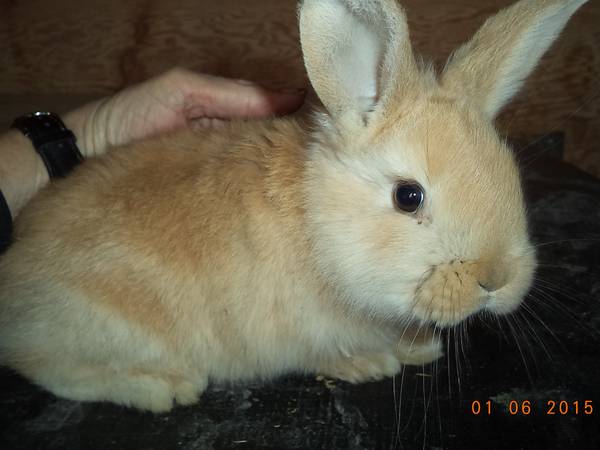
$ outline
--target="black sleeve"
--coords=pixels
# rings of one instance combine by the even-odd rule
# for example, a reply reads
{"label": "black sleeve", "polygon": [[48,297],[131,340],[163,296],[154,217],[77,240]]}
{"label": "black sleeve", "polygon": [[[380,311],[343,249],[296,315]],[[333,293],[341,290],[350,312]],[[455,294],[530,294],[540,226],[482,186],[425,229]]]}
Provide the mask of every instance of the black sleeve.
{"label": "black sleeve", "polygon": [[12,239],[12,219],[10,210],[3,195],[0,190],[0,253],[3,253],[10,244]]}

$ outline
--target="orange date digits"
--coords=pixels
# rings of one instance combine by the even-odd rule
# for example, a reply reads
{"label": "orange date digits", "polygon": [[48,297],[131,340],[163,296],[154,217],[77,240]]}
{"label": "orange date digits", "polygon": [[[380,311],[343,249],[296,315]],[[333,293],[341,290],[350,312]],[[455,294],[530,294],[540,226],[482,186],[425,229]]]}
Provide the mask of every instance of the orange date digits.
{"label": "orange date digits", "polygon": [[[482,405],[480,401],[476,400],[471,403],[471,411],[473,415],[480,415],[482,411]],[[485,402],[484,401],[483,407],[484,405],[484,414],[491,415],[491,401],[489,400]]]}
{"label": "orange date digits", "polygon": [[531,412],[531,402],[528,400],[524,400],[520,402],[515,400],[511,400],[508,405],[509,413],[512,415],[522,414],[523,415],[529,415]]}
{"label": "orange date digits", "polygon": [[[559,400],[547,400],[546,405],[545,415],[559,415],[563,416],[570,415],[591,415],[594,413],[592,400],[577,400],[573,401]],[[523,416],[530,416],[535,407],[530,400],[510,400],[506,406],[509,414],[512,416],[522,415]],[[471,413],[476,416],[483,415],[491,415],[492,411],[492,400],[483,401],[475,400],[471,402]]]}
{"label": "orange date digits", "polygon": [[[564,400],[558,401],[553,400],[549,400],[547,403],[548,408],[546,412],[547,415],[556,415],[557,413],[561,415],[573,414],[578,415],[582,413],[586,415],[590,415],[593,413],[593,409],[592,400],[585,400],[582,402],[578,401],[574,401],[570,403]],[[582,404],[583,408],[580,408]]]}

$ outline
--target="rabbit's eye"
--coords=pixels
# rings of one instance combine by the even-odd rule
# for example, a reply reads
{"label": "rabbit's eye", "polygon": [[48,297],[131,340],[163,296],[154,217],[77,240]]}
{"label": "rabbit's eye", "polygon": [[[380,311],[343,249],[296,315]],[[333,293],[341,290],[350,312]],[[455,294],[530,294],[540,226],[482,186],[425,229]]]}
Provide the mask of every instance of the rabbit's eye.
{"label": "rabbit's eye", "polygon": [[399,210],[410,213],[416,212],[423,203],[425,195],[421,186],[415,182],[401,182],[394,187],[393,198],[395,205]]}

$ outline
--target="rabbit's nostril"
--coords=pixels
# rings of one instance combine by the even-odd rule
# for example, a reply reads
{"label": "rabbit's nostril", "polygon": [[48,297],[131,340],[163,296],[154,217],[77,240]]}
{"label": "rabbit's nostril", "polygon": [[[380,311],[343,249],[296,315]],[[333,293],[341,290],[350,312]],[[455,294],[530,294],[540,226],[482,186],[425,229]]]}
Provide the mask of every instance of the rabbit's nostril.
{"label": "rabbit's nostril", "polygon": [[487,284],[483,283],[480,281],[478,281],[479,286],[487,292],[493,292],[499,289],[499,288],[503,286],[500,286],[492,284]]}
{"label": "rabbit's nostril", "polygon": [[480,282],[478,282],[478,283],[480,287],[488,292],[489,292],[492,290],[489,288],[485,285]]}

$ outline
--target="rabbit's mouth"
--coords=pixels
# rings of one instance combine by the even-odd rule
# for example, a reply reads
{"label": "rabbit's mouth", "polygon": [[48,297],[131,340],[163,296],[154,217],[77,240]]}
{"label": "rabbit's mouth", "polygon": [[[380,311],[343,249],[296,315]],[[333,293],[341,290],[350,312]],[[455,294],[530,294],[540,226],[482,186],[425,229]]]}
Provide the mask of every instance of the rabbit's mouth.
{"label": "rabbit's mouth", "polygon": [[435,266],[423,280],[417,288],[415,297],[414,310],[415,314],[427,322],[433,322],[440,326],[450,326],[459,323],[482,308],[486,301],[485,289],[481,285],[474,272],[475,263],[459,261],[452,262]]}
{"label": "rabbit's mouth", "polygon": [[510,274],[511,272],[477,260],[473,261],[454,260],[448,263],[438,265],[433,267],[417,287],[414,298],[413,311],[421,320],[434,323],[438,326],[453,326],[484,309],[497,314],[505,314],[517,308],[520,304],[529,287],[528,281],[521,275],[522,280]]}

